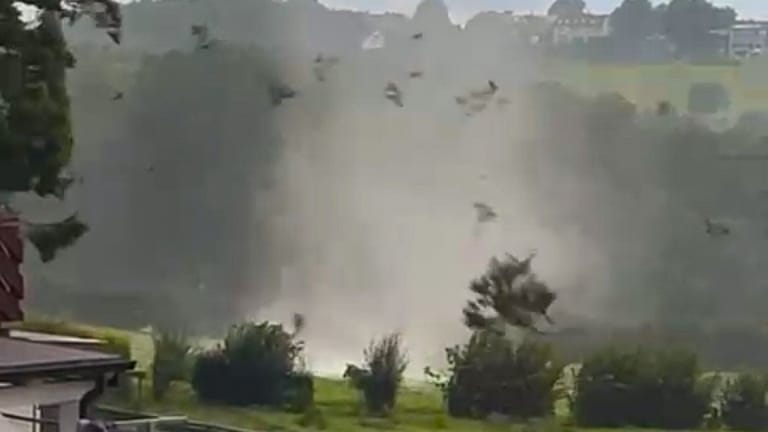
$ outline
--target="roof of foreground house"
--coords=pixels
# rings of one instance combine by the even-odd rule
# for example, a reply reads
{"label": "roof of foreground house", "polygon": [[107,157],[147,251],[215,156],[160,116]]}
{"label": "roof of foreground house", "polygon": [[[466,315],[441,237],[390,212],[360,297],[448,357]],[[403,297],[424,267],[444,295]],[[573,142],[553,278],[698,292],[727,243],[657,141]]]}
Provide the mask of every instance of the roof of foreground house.
{"label": "roof of foreground house", "polygon": [[107,373],[121,372],[134,368],[135,362],[117,355],[88,350],[76,349],[43,343],[33,342],[6,337],[0,337],[0,382],[39,378],[46,378],[55,376],[88,375],[95,375]]}

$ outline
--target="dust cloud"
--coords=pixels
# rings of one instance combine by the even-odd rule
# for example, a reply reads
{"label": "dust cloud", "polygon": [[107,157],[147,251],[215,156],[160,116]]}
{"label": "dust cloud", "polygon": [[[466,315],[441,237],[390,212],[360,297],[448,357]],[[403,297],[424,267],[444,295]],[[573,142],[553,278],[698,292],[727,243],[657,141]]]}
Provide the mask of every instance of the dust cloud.
{"label": "dust cloud", "polygon": [[[275,204],[269,221],[269,245],[276,254],[266,281],[261,270],[252,275],[257,286],[280,286],[276,302],[266,305],[244,301],[253,317],[287,318],[291,312],[305,313],[309,324],[305,336],[313,369],[338,372],[348,360],[357,358],[370,339],[394,330],[404,333],[415,366],[440,360],[442,347],[459,341],[463,331],[459,312],[466,300],[468,281],[483,271],[492,254],[537,252],[536,269],[562,296],[559,302],[575,314],[592,314],[599,305],[600,291],[610,282],[601,278],[608,261],[576,227],[561,226],[556,230],[538,222],[542,204],[531,194],[529,169],[544,162],[528,157],[526,131],[534,115],[516,94],[537,76],[536,56],[503,32],[492,35],[471,28],[460,30],[449,23],[445,9],[437,2],[425,2],[400,32],[385,33],[385,48],[346,54],[323,83],[301,73],[308,63],[289,65],[283,75],[300,90],[300,97],[280,107],[276,116],[283,146],[276,172]],[[455,101],[456,96],[485,89],[492,78],[500,88],[482,112],[469,116]],[[478,225],[472,202],[488,202],[500,216],[496,222]],[[387,82],[395,82],[403,93],[402,109],[383,97]],[[412,69],[424,73],[418,80],[408,77]],[[414,40],[410,35],[423,31],[424,40]],[[577,285],[591,287],[590,292],[579,291]]]}

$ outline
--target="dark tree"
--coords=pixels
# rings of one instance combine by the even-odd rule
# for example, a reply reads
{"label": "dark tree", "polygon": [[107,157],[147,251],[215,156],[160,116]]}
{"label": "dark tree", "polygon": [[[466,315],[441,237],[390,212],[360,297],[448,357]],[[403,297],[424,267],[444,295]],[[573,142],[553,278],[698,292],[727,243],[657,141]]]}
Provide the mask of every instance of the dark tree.
{"label": "dark tree", "polygon": [[611,15],[610,20],[612,31],[612,36],[624,43],[636,43],[661,30],[661,14],[655,9],[649,0],[624,0],[620,6],[615,9]]}
{"label": "dark tree", "polygon": [[544,283],[539,280],[531,270],[531,262],[533,255],[524,260],[520,260],[509,254],[504,260],[492,259],[485,274],[471,283],[470,288],[476,298],[468,302],[463,311],[465,324],[472,330],[489,330],[501,333],[507,325],[533,331],[540,332],[536,326],[537,318],[542,317],[551,322],[547,314],[550,306],[556,298],[556,294]]}
{"label": "dark tree", "polygon": [[713,30],[730,27],[735,21],[737,15],[731,7],[716,7],[706,0],[672,0],[665,9],[663,21],[664,33],[676,47],[678,56],[685,57],[698,57],[711,55],[717,51],[717,38],[709,32]]}
{"label": "dark tree", "polygon": [[[74,21],[83,15],[90,15],[99,27],[105,28],[112,39],[119,43],[121,22],[119,7],[111,0],[98,0],[87,3],[81,0],[21,0],[20,4],[37,9],[38,19],[29,26],[14,2],[7,1],[0,3],[0,38],[3,42],[0,56],[0,206],[11,213],[10,201],[15,193],[32,192],[42,197],[52,196],[61,199],[75,180],[64,173],[73,150],[73,139],[70,121],[69,101],[66,86],[66,69],[74,66],[74,57],[68,49],[61,30],[61,20],[65,18]],[[43,262],[54,258],[57,249],[68,246],[85,233],[86,227],[73,216],[60,223],[48,224],[25,224],[23,231],[39,250]]]}
{"label": "dark tree", "polygon": [[583,14],[586,7],[586,4],[584,0],[556,0],[549,8],[547,13],[551,16],[577,16]]}

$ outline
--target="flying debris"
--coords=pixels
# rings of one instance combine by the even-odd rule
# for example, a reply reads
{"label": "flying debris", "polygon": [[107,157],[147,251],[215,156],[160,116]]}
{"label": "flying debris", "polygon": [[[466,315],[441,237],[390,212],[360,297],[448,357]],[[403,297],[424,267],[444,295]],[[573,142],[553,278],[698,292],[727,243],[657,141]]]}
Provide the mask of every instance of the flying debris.
{"label": "flying debris", "polygon": [[419,40],[423,38],[423,33],[421,32],[419,32],[412,35],[412,39],[417,40]]}
{"label": "flying debris", "polygon": [[286,85],[282,84],[274,84],[270,86],[270,96],[271,102],[273,106],[278,106],[282,104],[283,100],[288,99],[294,98],[296,96],[297,92],[291,88]]}
{"label": "flying debris", "polygon": [[106,29],[109,37],[117,44],[121,43],[122,16],[121,16],[119,3],[114,0],[71,0],[65,3],[65,8],[59,12],[59,17],[69,19],[70,24],[72,24],[83,15],[87,15],[91,17],[98,29]]}
{"label": "flying debris", "polygon": [[383,35],[380,31],[375,31],[363,41],[362,45],[362,49],[367,50],[380,49],[385,46],[385,40]]}
{"label": "flying debris", "polygon": [[413,71],[409,73],[410,78],[419,78],[423,77],[423,72],[419,71]]}
{"label": "flying debris", "polygon": [[498,217],[497,213],[489,206],[487,204],[476,202],[473,205],[477,212],[477,219],[479,223],[483,223],[491,221]]}
{"label": "flying debris", "polygon": [[[465,108],[464,112],[468,117],[483,111],[487,106],[490,100],[499,89],[499,87],[493,80],[489,80],[487,89],[469,91],[469,95],[456,97],[457,104]],[[504,98],[504,100],[497,101],[500,107],[509,103],[508,99]]]}
{"label": "flying debris", "polygon": [[725,236],[731,234],[731,230],[729,226],[721,222],[715,222],[708,218],[705,219],[706,229],[706,233],[711,237],[718,237]]}
{"label": "flying debris", "polygon": [[665,100],[663,101],[658,102],[656,112],[657,116],[663,117],[665,116],[669,116],[672,112],[672,106],[670,102]]}
{"label": "flying debris", "polygon": [[385,97],[390,100],[394,103],[399,107],[403,107],[402,96],[400,89],[393,83],[389,82],[385,89]]}
{"label": "flying debris", "polygon": [[326,80],[328,70],[339,62],[339,58],[335,56],[326,57],[320,54],[314,60],[313,72],[317,81],[322,82]]}
{"label": "flying debris", "polygon": [[122,34],[120,29],[110,29],[106,31],[108,35],[112,40],[115,44],[119,45],[121,44]]}
{"label": "flying debris", "polygon": [[124,98],[124,93],[119,91],[115,93],[112,98],[112,101],[116,101],[121,100]]}
{"label": "flying debris", "polygon": [[214,41],[210,38],[208,26],[204,24],[197,24],[191,26],[191,34],[195,37],[196,41],[196,47],[199,49],[209,49]]}
{"label": "flying debris", "polygon": [[292,318],[293,330],[294,335],[298,335],[306,326],[306,319],[304,315],[300,313],[294,313]]}

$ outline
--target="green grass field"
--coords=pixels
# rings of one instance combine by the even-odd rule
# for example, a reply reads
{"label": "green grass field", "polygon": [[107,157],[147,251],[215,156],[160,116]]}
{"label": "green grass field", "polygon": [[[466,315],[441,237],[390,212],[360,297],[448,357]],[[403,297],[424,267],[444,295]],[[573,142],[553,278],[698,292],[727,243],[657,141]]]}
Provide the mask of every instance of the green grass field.
{"label": "green grass field", "polygon": [[654,107],[660,100],[667,100],[680,110],[685,110],[687,103],[687,94],[691,84],[698,82],[721,82],[729,92],[732,100],[732,105],[736,111],[768,109],[768,66],[755,62],[737,66],[733,65],[694,65],[679,63],[652,65],[621,65],[591,64],[567,61],[550,60],[550,63],[546,65],[544,79],[555,80],[580,93],[587,95],[593,95],[603,92],[619,92],[629,100],[643,108]]}
{"label": "green grass field", "polygon": [[[337,378],[315,377],[315,404],[325,424],[325,430],[343,432],[362,431],[434,432],[438,431],[459,432],[482,431],[545,432],[605,432],[597,429],[584,429],[567,426],[568,408],[565,400],[557,402],[555,417],[525,424],[495,423],[488,421],[477,421],[452,418],[445,413],[440,392],[434,387],[426,383],[409,383],[401,389],[395,411],[390,419],[380,419],[361,416],[361,401],[358,393],[344,381]],[[105,406],[153,414],[175,416],[185,416],[191,420],[258,431],[310,431],[318,428],[299,426],[302,415],[258,407],[236,407],[201,403],[188,383],[180,382],[174,383],[163,401],[154,401],[151,396],[151,383],[144,381],[140,399],[134,391],[133,401],[118,397],[101,401]],[[151,334],[77,324],[37,317],[24,324],[25,329],[78,336],[95,337],[99,335],[115,335],[128,339],[131,344],[131,354],[139,370],[149,371],[154,351]],[[214,341],[202,339],[200,346],[210,346]],[[564,373],[564,380],[573,376],[572,370]]]}

